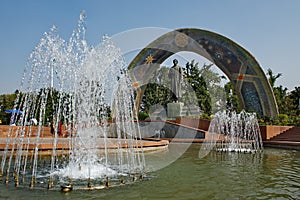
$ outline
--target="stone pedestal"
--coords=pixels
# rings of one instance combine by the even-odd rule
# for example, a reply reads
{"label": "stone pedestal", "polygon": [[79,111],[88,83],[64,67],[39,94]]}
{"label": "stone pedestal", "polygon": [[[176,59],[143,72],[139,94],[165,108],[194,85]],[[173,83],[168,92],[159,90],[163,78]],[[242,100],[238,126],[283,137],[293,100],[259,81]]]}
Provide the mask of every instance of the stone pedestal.
{"label": "stone pedestal", "polygon": [[172,118],[181,117],[181,114],[184,104],[180,102],[176,103],[168,103],[167,106],[167,112],[168,118]]}

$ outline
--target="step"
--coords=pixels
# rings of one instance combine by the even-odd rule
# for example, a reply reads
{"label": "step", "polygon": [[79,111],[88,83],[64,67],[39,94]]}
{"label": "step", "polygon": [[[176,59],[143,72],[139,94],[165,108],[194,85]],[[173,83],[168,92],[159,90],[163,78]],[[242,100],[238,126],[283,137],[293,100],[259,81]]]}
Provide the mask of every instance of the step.
{"label": "step", "polygon": [[285,131],[278,135],[270,139],[270,141],[293,141],[300,142],[300,127],[294,127],[290,129]]}

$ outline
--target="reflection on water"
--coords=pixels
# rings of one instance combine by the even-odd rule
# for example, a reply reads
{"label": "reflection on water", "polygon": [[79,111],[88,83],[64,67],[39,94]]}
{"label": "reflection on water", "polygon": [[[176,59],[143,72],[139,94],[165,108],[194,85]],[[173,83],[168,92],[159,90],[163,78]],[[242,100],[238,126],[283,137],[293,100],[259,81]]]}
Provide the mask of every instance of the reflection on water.
{"label": "reflection on water", "polygon": [[[198,159],[198,152],[201,146],[197,144],[193,144],[178,160],[163,169],[151,173],[152,179],[134,184],[97,191],[76,191],[66,194],[57,191],[37,190],[33,190],[21,188],[15,188],[4,184],[0,184],[0,199],[37,199],[41,198],[46,199],[118,199],[300,199],[300,152],[296,151],[266,148],[263,154],[243,154],[231,153],[211,152],[206,158]],[[147,163],[155,165],[159,162],[159,158],[164,163],[164,155],[168,157],[168,152],[161,152],[160,155],[152,154],[146,155]],[[171,148],[176,148],[176,144],[172,144]]]}

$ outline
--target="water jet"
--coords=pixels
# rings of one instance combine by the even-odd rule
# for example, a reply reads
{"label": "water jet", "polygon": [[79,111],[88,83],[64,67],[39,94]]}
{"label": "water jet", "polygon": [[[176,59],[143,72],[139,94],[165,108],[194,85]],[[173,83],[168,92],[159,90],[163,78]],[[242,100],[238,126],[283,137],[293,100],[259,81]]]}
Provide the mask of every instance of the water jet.
{"label": "water jet", "polygon": [[[36,188],[60,189],[65,192],[75,189],[91,189],[98,188],[96,182],[105,182],[106,187],[111,187],[112,180],[118,179],[121,185],[125,183],[124,176],[129,177],[133,174],[143,176],[145,169],[145,163],[142,138],[137,123],[134,119],[134,93],[131,81],[125,69],[125,62],[120,50],[108,36],[104,36],[100,44],[95,47],[88,46],[85,37],[85,13],[81,12],[77,27],[67,42],[58,35],[55,25],[43,37],[30,55],[27,62],[21,82],[20,91],[15,102],[15,109],[22,110],[22,115],[11,115],[16,121],[16,127],[9,130],[3,150],[0,170],[2,175],[5,170],[5,183],[9,184],[14,179],[16,187],[28,184],[30,188]],[[87,184],[83,185],[81,180],[86,180]],[[131,182],[135,182],[135,175],[133,177]],[[22,175],[22,183],[18,180]],[[34,119],[35,123],[31,123]]]}
{"label": "water jet", "polygon": [[225,110],[216,113],[212,119],[203,144],[200,151],[200,155],[204,152],[209,152],[210,150],[214,150],[222,152],[250,153],[263,152],[263,145],[257,118],[255,113],[249,113],[243,110],[239,114],[234,111]]}

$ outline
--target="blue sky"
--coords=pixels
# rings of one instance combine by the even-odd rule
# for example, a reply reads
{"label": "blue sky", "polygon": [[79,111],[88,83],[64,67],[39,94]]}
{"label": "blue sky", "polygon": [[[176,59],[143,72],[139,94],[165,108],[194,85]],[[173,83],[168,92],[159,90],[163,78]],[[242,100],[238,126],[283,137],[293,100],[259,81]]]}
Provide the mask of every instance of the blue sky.
{"label": "blue sky", "polygon": [[38,0],[1,0],[0,25],[0,94],[14,92],[19,86],[27,58],[45,32],[49,31],[52,24],[56,25],[62,38],[68,39],[72,32],[76,27],[80,11],[85,9],[87,16],[87,28],[86,39],[90,45],[97,45],[105,33],[111,36],[131,29],[147,27],[159,27],[172,30],[179,28],[197,28],[209,30],[226,36],[244,47],[257,59],[264,71],[270,68],[276,73],[284,74],[278,80],[277,85],[282,85],[290,90],[296,86],[300,86],[300,62],[298,58],[300,42],[300,1],[296,0],[208,0],[154,0],[148,1],[134,0]]}

